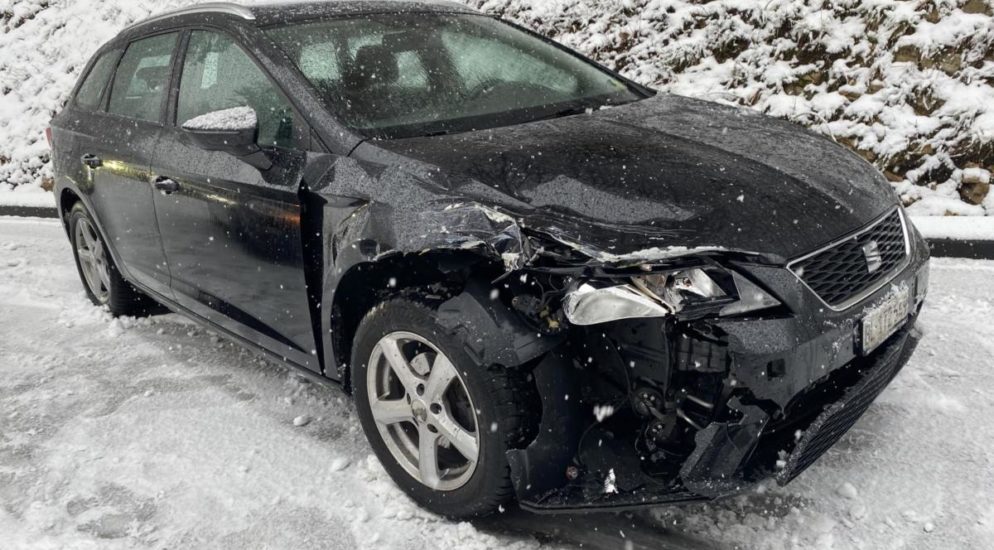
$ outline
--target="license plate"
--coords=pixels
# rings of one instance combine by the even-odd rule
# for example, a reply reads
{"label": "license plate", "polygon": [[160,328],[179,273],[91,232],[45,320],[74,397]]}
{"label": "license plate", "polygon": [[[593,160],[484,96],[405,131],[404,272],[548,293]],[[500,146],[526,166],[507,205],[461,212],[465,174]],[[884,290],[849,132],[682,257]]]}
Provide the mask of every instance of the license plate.
{"label": "license plate", "polygon": [[862,347],[864,355],[870,353],[897,331],[899,327],[903,325],[910,313],[910,290],[906,287],[892,293],[883,303],[871,309],[862,321]]}

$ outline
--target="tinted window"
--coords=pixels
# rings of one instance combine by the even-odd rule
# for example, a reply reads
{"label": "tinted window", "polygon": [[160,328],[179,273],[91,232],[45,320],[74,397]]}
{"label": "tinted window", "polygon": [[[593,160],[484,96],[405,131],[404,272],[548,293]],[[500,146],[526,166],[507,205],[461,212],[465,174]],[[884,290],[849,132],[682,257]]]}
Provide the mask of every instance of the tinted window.
{"label": "tinted window", "polygon": [[602,69],[539,38],[490,17],[473,15],[371,14],[356,18],[340,18],[276,27],[268,31],[323,96],[328,105],[346,125],[372,136],[394,138],[508,125],[610,105],[617,105],[643,99],[645,95]]}
{"label": "tinted window", "polygon": [[120,63],[113,84],[108,111],[126,117],[155,122],[160,120],[162,101],[167,89],[170,76],[170,61],[178,35],[174,33],[136,41],[129,46]]}
{"label": "tinted window", "polygon": [[98,107],[104,90],[113,71],[120,51],[112,51],[104,54],[95,62],[79,89],[76,96],[76,104],[80,107],[87,109],[94,109]]}
{"label": "tinted window", "polygon": [[191,119],[210,112],[237,107],[249,106],[256,110],[259,122],[259,145],[288,147],[293,145],[293,112],[289,103],[278,89],[246,53],[230,37],[212,32],[197,31],[192,33],[182,72],[177,119],[180,125]]}

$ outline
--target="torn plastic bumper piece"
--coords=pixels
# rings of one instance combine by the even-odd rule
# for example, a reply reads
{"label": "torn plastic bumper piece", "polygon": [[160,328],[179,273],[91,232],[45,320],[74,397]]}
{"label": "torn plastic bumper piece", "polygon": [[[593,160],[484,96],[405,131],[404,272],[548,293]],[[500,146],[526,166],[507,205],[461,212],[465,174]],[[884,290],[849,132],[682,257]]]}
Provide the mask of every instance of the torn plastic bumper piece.
{"label": "torn plastic bumper piece", "polygon": [[438,308],[438,323],[453,333],[461,334],[460,340],[465,343],[464,351],[479,365],[498,365],[506,367],[516,367],[538,358],[558,346],[562,342],[563,336],[537,334],[520,323],[514,313],[497,301],[490,298],[492,287],[475,279],[469,283],[464,292],[448,300]]}
{"label": "torn plastic bumper piece", "polygon": [[885,348],[878,352],[878,359],[859,382],[847,390],[842,398],[829,406],[812,422],[802,434],[792,452],[784,462],[776,477],[779,485],[785,485],[802,473],[843,436],[862,416],[873,402],[897,375],[910,358],[921,338],[921,334],[917,327],[913,326]]}
{"label": "torn plastic bumper piece", "polygon": [[665,480],[644,472],[634,450],[628,445],[604,444],[600,463],[611,465],[618,479],[616,487],[607,488],[602,477],[590,480],[582,471],[575,480],[566,475],[579,451],[581,434],[591,429],[580,420],[581,404],[563,397],[577,392],[578,380],[562,370],[570,368],[565,359],[550,353],[534,372],[542,396],[543,416],[538,436],[527,448],[512,450],[507,454],[519,502],[523,508],[539,513],[613,511],[629,508],[717,499],[741,493],[772,476],[784,485],[802,472],[846,433],[908,361],[922,336],[912,322],[875,352],[871,360],[859,368],[858,380],[840,393],[841,397],[827,405],[814,419],[802,427],[800,436],[786,460],[778,462],[779,470],[756,464],[761,449],[767,457],[782,448],[765,448],[783,441],[767,437],[772,421],[763,409],[734,397],[728,403],[729,409],[737,412],[735,421],[714,422],[696,434],[694,450],[684,463],[675,479]]}
{"label": "torn plastic bumper piece", "polygon": [[695,450],[685,462],[680,474],[683,485],[689,492],[704,498],[716,498],[741,491],[745,482],[740,474],[743,467],[752,455],[760,440],[760,436],[769,419],[768,415],[757,406],[744,406],[736,396],[729,404],[730,408],[740,412],[743,416],[741,420],[733,423],[727,422],[713,423],[697,433]]}

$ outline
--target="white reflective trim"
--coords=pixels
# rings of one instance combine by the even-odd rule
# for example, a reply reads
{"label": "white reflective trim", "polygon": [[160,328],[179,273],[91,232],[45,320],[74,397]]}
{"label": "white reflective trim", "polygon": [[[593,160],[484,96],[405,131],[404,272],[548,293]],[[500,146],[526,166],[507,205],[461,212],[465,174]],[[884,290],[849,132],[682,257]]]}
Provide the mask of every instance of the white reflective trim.
{"label": "white reflective trim", "polygon": [[601,288],[596,288],[588,284],[584,284],[576,290],[568,294],[565,299],[564,310],[569,321],[574,325],[586,326],[626,319],[664,317],[670,315],[671,311],[653,300],[631,285],[624,285]]}

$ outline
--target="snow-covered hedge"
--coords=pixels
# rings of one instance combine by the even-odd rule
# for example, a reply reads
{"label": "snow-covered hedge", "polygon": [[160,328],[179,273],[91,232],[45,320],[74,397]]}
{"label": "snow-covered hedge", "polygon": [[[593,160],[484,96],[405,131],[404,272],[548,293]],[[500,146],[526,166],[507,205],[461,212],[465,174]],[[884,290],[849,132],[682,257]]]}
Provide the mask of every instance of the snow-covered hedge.
{"label": "snow-covered hedge", "polygon": [[[994,0],[721,0],[706,2],[675,0],[462,0],[470,5],[514,20],[586,53],[638,81],[671,92],[745,105],[816,128],[853,148],[882,169],[915,212],[922,214],[994,215],[994,192],[989,192],[994,155]],[[0,41],[0,182],[14,185],[39,183],[49,172],[43,130],[49,117],[60,105],[92,51],[130,21],[183,2],[178,0],[0,0],[3,30]]]}
{"label": "snow-covered hedge", "polygon": [[43,178],[50,178],[49,151],[44,132],[51,117],[59,110],[93,52],[129,24],[156,11],[184,3],[176,0],[0,0],[0,123],[0,192],[17,185],[41,185]]}

